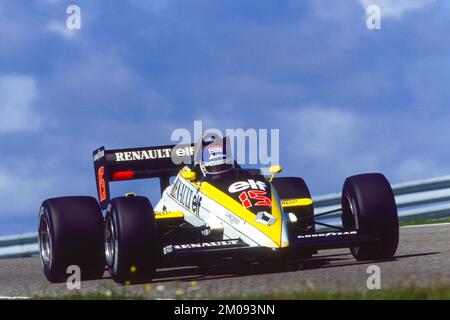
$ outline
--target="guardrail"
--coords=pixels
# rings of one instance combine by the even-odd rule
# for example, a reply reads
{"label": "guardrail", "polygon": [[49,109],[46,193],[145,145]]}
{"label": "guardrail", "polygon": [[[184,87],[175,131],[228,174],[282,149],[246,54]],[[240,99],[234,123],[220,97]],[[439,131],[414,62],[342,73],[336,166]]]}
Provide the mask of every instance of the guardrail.
{"label": "guardrail", "polygon": [[[399,211],[399,215],[400,219],[415,219],[430,218],[430,219],[450,216],[450,175],[440,177],[392,185]],[[0,237],[0,258],[24,257],[38,254],[37,233],[27,233],[25,234]],[[336,193],[314,197],[313,196],[316,215],[329,210],[340,208],[340,193]],[[328,215],[326,219],[336,219],[340,214]]]}
{"label": "guardrail", "polygon": [[[392,185],[396,200],[397,206],[399,210],[399,217],[402,219],[409,219],[413,217],[416,219],[429,218],[437,218],[450,216],[450,203],[444,203],[450,201],[450,175],[440,177],[397,184]],[[321,196],[313,197],[317,214],[330,210],[336,209],[340,207],[340,193],[335,193]],[[339,214],[328,216],[335,217]]]}
{"label": "guardrail", "polygon": [[38,253],[38,237],[37,233],[25,233],[25,234],[6,236],[0,237],[0,258],[7,258],[24,257],[31,256]]}

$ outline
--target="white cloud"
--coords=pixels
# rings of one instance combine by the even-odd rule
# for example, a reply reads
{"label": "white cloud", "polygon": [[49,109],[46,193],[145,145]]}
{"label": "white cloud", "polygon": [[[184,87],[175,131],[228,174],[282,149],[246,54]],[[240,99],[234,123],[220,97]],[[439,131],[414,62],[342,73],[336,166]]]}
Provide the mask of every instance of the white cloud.
{"label": "white cloud", "polygon": [[364,9],[371,5],[376,5],[380,7],[382,17],[388,17],[401,18],[404,13],[408,11],[419,9],[435,1],[433,0],[359,0],[362,5]]}
{"label": "white cloud", "polygon": [[47,24],[46,29],[48,31],[59,35],[66,39],[71,39],[74,37],[78,30],[69,30],[64,23],[54,20],[52,20]]}
{"label": "white cloud", "polygon": [[[93,189],[94,185],[91,179],[87,179],[86,174],[75,173],[68,170],[60,170],[63,166],[56,155],[52,155],[43,162],[37,162],[35,158],[31,158],[26,156],[18,157],[12,157],[4,164],[0,168],[0,194],[2,195],[0,207],[0,217],[27,216],[36,216],[39,206],[44,199],[52,197],[81,194],[88,194],[88,191]],[[87,185],[90,181],[93,185]]]}
{"label": "white cloud", "polygon": [[289,123],[291,130],[295,132],[296,141],[301,147],[301,153],[306,157],[318,160],[325,160],[329,159],[338,153],[352,149],[354,145],[359,142],[359,133],[361,132],[363,120],[359,117],[350,112],[341,110],[334,108],[324,108],[316,106],[310,106],[297,111],[285,113],[283,117]]}
{"label": "white cloud", "polygon": [[420,154],[418,156],[401,160],[397,167],[394,171],[394,176],[396,181],[405,181],[421,179],[442,175],[446,170],[429,158],[420,157]]}
{"label": "white cloud", "polygon": [[[286,166],[286,174],[300,174],[310,183],[314,194],[338,191],[341,184],[347,176],[368,172],[382,172],[393,182],[403,182],[446,174],[447,170],[444,161],[433,156],[434,147],[430,145],[430,141],[418,139],[416,135],[420,136],[425,134],[419,130],[416,134],[411,132],[412,125],[407,121],[392,120],[382,116],[376,117],[372,114],[362,114],[340,108],[315,105],[294,109],[279,110],[279,117],[285,121],[280,134],[281,149],[281,163]],[[436,126],[441,127],[441,123],[434,122]],[[425,136],[434,134],[428,131]]]}
{"label": "white cloud", "polygon": [[301,175],[310,186],[313,194],[318,194],[337,191],[347,176],[365,172],[382,171],[383,153],[373,136],[370,119],[341,108],[314,105],[300,108],[280,110],[278,116],[284,123],[280,132],[280,160],[285,169],[286,175]]}
{"label": "white cloud", "polygon": [[35,79],[29,76],[21,75],[0,75],[0,114],[2,115],[0,118],[0,134],[11,133],[25,131],[34,131],[39,129],[41,121],[39,116],[35,111],[33,106],[39,93]]}
{"label": "white cloud", "polygon": [[35,213],[42,199],[42,192],[46,192],[49,188],[50,184],[48,179],[34,179],[37,177],[32,177],[28,175],[24,175],[8,170],[0,170],[0,192],[2,195],[2,202],[0,216],[11,216],[19,214],[22,215],[30,215],[31,212]]}

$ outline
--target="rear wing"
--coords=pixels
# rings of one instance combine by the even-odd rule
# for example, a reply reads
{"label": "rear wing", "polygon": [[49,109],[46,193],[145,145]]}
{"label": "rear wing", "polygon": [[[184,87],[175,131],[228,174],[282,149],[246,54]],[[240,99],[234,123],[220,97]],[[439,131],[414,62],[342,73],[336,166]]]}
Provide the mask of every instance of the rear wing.
{"label": "rear wing", "polygon": [[149,178],[160,178],[161,193],[169,184],[169,178],[177,174],[182,167],[193,162],[195,149],[193,144],[180,144],[178,145],[170,145],[142,148],[121,149],[107,150],[103,146],[97,149],[93,153],[93,158],[97,189],[100,206],[103,210],[107,208],[110,199],[109,182]]}

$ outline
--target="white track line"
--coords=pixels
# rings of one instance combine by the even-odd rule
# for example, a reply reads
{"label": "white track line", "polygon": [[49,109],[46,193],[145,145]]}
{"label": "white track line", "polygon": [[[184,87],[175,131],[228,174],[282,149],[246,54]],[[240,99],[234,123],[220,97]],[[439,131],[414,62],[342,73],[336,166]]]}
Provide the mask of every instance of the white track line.
{"label": "white track line", "polygon": [[417,225],[403,226],[400,228],[414,228],[436,226],[446,226],[450,225],[450,223],[437,223],[433,224],[425,224]]}
{"label": "white track line", "polygon": [[26,300],[31,299],[31,297],[23,296],[0,296],[0,300]]}

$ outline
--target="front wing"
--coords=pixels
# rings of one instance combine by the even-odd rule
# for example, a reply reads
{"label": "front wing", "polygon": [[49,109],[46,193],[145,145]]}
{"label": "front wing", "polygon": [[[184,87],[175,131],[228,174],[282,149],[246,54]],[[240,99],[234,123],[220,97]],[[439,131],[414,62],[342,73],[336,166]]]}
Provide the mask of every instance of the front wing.
{"label": "front wing", "polygon": [[373,242],[379,239],[369,235],[364,235],[355,230],[349,231],[329,232],[298,235],[296,239],[291,240],[290,246],[282,248],[274,248],[250,246],[240,239],[234,239],[213,241],[198,243],[191,243],[170,245],[163,247],[163,256],[168,260],[186,259],[196,261],[200,257],[227,257],[250,256],[262,256],[282,254],[289,254],[289,252],[304,250],[317,250],[352,247]]}

